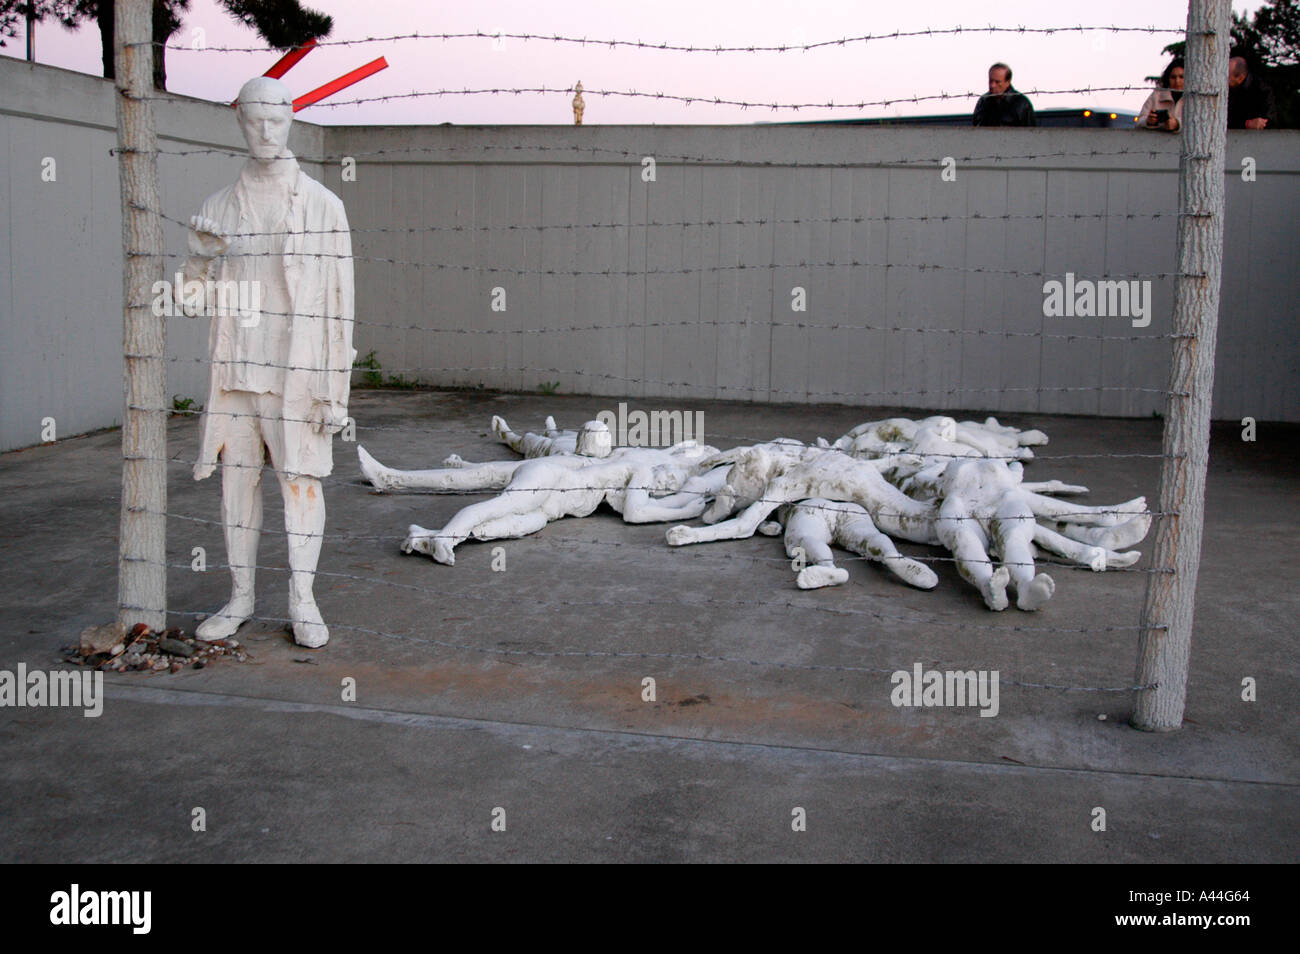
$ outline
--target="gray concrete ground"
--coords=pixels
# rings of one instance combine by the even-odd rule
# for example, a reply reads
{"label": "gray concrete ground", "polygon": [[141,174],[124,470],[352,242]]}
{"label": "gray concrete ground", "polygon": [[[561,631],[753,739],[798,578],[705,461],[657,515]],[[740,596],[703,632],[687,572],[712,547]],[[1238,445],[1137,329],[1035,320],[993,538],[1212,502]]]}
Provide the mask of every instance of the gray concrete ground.
{"label": "gray concrete ground", "polygon": [[[893,708],[889,672],[904,667],[998,669],[1003,681],[1115,688],[1132,684],[1147,557],[1131,572],[1054,569],[1058,594],[1043,612],[991,614],[945,562],[935,592],[913,591],[858,560],[845,587],[799,592],[776,539],[669,549],[662,525],[627,526],[611,513],[558,522],[525,540],[505,541],[506,572],[491,571],[491,544],[465,543],[453,568],[398,552],[408,523],[436,527],[474,497],[373,495],[361,481],[352,444],[336,443],[336,473],[326,486],[330,526],[316,591],[334,638],[324,651],[297,649],[275,621],[250,621],[239,634],[255,658],[172,675],[113,674],[102,718],[66,709],[0,709],[0,859],[8,861],[257,861],[643,860],[1293,862],[1300,850],[1296,642],[1297,428],[1263,425],[1254,444],[1227,424],[1215,428],[1186,727],[1177,734],[1144,734],[1127,726],[1131,694],[1003,686],[998,717],[981,719],[975,710]],[[119,474],[117,431],[0,456],[0,668],[55,667],[58,647],[113,615]],[[592,397],[356,391],[360,443],[395,467],[434,466],[451,452],[473,460],[509,457],[487,431],[492,413],[531,429],[549,412],[572,427],[614,403]],[[195,422],[176,418],[170,428],[170,622],[189,628],[226,598],[226,571],[191,572],[191,548],[205,546],[211,564],[222,564],[218,481],[192,482]],[[698,403],[710,442],[723,446],[776,436],[832,437],[889,409]],[[1053,440],[1040,456],[1159,453],[1160,422],[1034,416],[1006,422],[1045,429]],[[1029,474],[1089,485],[1091,503],[1157,495],[1158,459],[1085,456],[1034,462]],[[278,494],[269,481],[261,565],[285,566]],[[285,616],[284,572],[261,572],[258,614]],[[1258,680],[1258,702],[1240,700],[1244,676]],[[657,702],[641,701],[645,676],[657,680]],[[207,831],[191,831],[193,808],[206,809]],[[791,831],[793,808],[806,809],[807,831]],[[358,701],[343,702],[340,684],[353,676]],[[1106,809],[1106,832],[1091,830],[1095,807]],[[490,830],[496,807],[505,808],[506,832]]]}

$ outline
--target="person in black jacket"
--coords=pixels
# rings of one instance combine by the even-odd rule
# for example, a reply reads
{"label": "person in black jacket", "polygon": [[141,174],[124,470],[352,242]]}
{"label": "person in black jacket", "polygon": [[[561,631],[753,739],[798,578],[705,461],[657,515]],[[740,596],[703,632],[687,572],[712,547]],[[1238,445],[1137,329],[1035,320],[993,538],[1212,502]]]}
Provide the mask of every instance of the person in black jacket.
{"label": "person in black jacket", "polygon": [[1015,90],[1011,85],[1012,71],[1008,65],[999,62],[990,67],[988,74],[988,93],[981,96],[977,103],[973,116],[973,126],[1037,126],[1032,105],[1026,96]]}
{"label": "person in black jacket", "polygon": [[1228,129],[1264,129],[1270,124],[1276,125],[1277,117],[1274,93],[1268,84],[1250,71],[1247,61],[1242,57],[1232,57],[1229,62]]}

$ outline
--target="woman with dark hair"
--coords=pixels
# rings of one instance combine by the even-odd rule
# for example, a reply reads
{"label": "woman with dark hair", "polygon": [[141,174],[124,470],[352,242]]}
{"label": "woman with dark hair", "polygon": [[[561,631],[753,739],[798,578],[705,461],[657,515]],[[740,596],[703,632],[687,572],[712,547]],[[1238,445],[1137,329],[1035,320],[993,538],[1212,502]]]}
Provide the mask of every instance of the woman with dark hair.
{"label": "woman with dark hair", "polygon": [[1176,133],[1181,127],[1181,116],[1184,79],[1184,61],[1180,58],[1174,58],[1159,77],[1157,87],[1148,97],[1137,119],[1137,128],[1158,129]]}

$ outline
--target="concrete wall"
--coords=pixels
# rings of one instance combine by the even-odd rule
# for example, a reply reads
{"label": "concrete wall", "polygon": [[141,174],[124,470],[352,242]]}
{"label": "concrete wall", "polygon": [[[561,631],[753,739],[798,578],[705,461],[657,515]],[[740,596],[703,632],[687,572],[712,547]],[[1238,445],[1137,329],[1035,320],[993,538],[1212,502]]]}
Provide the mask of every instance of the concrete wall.
{"label": "concrete wall", "polygon": [[[330,157],[355,156],[358,181],[343,182],[332,164],[326,181],[343,194],[354,217],[357,234],[360,352],[373,348],[384,367],[440,384],[532,389],[556,379],[567,393],[877,404],[1147,417],[1162,406],[1168,364],[1172,278],[1152,279],[1153,316],[1146,329],[1121,318],[1044,318],[1043,275],[1112,279],[1175,271],[1178,138],[1142,132],[1070,129],[989,130],[799,126],[601,127],[332,128]],[[1215,412],[1219,418],[1300,419],[1300,325],[1296,323],[1300,273],[1289,264],[1300,227],[1300,132],[1230,136],[1227,242]],[[867,221],[698,226],[652,224],[861,217]],[[581,226],[614,223],[615,228],[489,230],[494,226]],[[1246,152],[1256,160],[1257,180],[1246,184],[1237,173]],[[808,312],[791,311],[793,286],[807,289]],[[940,180],[940,159],[958,158],[954,183]],[[656,156],[656,181],[642,181],[642,156]],[[494,286],[507,292],[506,313],[489,308]],[[400,231],[430,224],[464,231]],[[798,267],[799,263],[845,263],[832,268]]]}
{"label": "concrete wall", "polygon": [[[1043,280],[1066,273],[1110,280],[1174,270],[1177,138],[1102,130],[988,130],[797,126],[641,127],[320,127],[299,121],[291,145],[345,202],[355,232],[359,352],[374,350],[385,371],[435,384],[534,389],[558,380],[562,392],[628,397],[715,398],[1146,417],[1159,408],[1167,374],[1172,280],[1153,279],[1153,322],[1140,330],[1122,318],[1045,318]],[[42,417],[56,417],[60,437],[119,422],[121,413],[120,222],[112,87],[85,75],[0,58],[0,211],[9,226],[0,236],[0,450],[38,442]],[[1300,223],[1300,132],[1229,135],[1227,247],[1214,413],[1220,418],[1300,421],[1300,271],[1292,265]],[[157,105],[161,150],[216,150],[214,154],[159,157],[163,209],[182,221],[238,172],[242,142],[227,108],[177,97]],[[204,399],[206,329],[190,318],[169,322],[169,393]],[[165,224],[166,248],[183,253],[184,229]],[[1257,180],[1246,184],[1237,173],[1246,154],[1256,159]],[[939,159],[956,157],[957,181],[941,182]],[[41,182],[41,161],[57,160],[58,181]],[[656,157],[655,182],[642,181],[642,156]],[[807,292],[807,312],[790,310],[795,285]],[[356,181],[342,181],[343,156],[356,158]],[[506,312],[490,308],[495,287],[506,290]],[[771,220],[866,219],[775,224]]]}

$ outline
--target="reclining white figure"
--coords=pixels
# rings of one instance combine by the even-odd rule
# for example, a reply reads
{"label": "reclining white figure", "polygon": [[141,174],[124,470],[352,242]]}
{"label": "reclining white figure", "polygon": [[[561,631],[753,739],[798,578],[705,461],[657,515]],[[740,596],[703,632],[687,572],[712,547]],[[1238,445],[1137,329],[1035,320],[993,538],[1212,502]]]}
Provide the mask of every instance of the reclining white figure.
{"label": "reclining white figure", "polygon": [[[1050,518],[1067,531],[1076,523],[1104,529],[1097,537],[1125,544],[1144,537],[1151,521],[1142,498],[1110,508],[1070,504],[1040,494],[1022,484],[1023,466],[996,459],[950,459],[924,500],[918,500],[886,482],[871,461],[859,461],[831,448],[797,461],[769,454],[760,447],[741,451],[717,500],[752,500],[737,517],[705,527],[676,526],[667,531],[667,542],[673,546],[751,536],[779,506],[818,498],[860,505],[874,527],[882,527],[888,535],[922,543],[943,545],[952,552],[962,576],[977,587],[990,610],[1006,609],[1008,584],[1016,587],[1018,608],[1031,611],[1040,608],[1055,592],[1051,576],[1034,573],[1032,542],[1099,572],[1109,566],[1129,566],[1141,556],[1138,552],[1117,553],[1101,545],[1084,543],[1037,523],[1040,516]],[[1000,556],[1002,565],[994,571],[990,551]],[[801,519],[801,531],[806,534],[809,521]]]}
{"label": "reclining white figure", "polygon": [[672,546],[750,537],[778,507],[818,497],[860,505],[888,535],[923,543],[937,543],[933,531],[936,508],[934,502],[923,503],[912,499],[885,480],[873,461],[855,459],[837,450],[813,447],[800,449],[799,454],[772,450],[771,445],[758,445],[727,452],[735,461],[729,470],[726,483],[715,499],[712,511],[717,517],[731,504],[741,507],[739,516],[704,527],[677,526],[667,530],[667,541]]}
{"label": "reclining white figure", "polygon": [[972,421],[960,422],[948,416],[933,416],[918,421],[902,418],[892,418],[858,425],[831,444],[820,438],[817,445],[837,449],[859,458],[874,458],[903,453],[961,456],[1005,457],[1023,460],[1032,459],[1034,453],[1028,448],[1048,443],[1048,437],[1039,430],[1024,431],[999,424],[992,416],[982,424]]}
{"label": "reclining white figure", "polygon": [[820,498],[813,498],[781,507],[779,520],[784,526],[784,544],[787,556],[793,558],[801,556],[806,565],[797,572],[796,583],[800,589],[812,589],[845,583],[849,577],[848,571],[835,565],[831,544],[836,544],[871,560],[882,562],[891,572],[910,585],[924,589],[933,589],[937,584],[938,576],[921,562],[902,556],[891,539],[877,528],[866,510],[857,504]]}
{"label": "reclining white figure", "polygon": [[[469,537],[484,540],[521,537],[538,531],[549,522],[567,516],[588,516],[602,503],[607,503],[629,523],[678,519],[681,514],[699,515],[705,508],[704,493],[680,494],[687,481],[701,473],[701,464],[717,450],[689,440],[665,449],[622,447],[610,450],[610,434],[605,423],[594,421],[585,423],[577,439],[577,453],[521,461],[500,496],[462,508],[441,530],[429,530],[413,523],[401,548],[408,553],[416,551],[430,555],[438,562],[454,566],[454,548]],[[591,444],[606,450],[603,454],[585,453]],[[669,498],[654,498],[651,494],[676,494]]]}
{"label": "reclining white figure", "polygon": [[[431,493],[504,489],[523,460],[470,463],[453,454],[443,461],[443,468],[423,470],[400,470],[383,465],[359,445],[358,456],[362,473],[378,492],[402,491]],[[578,432],[557,430],[553,418],[547,416],[544,434],[527,433],[520,435],[512,431],[501,416],[493,416],[491,426],[493,431],[504,444],[523,454],[525,460],[542,457],[577,454]],[[594,442],[584,450],[585,456],[601,456],[609,452],[610,446]]]}

